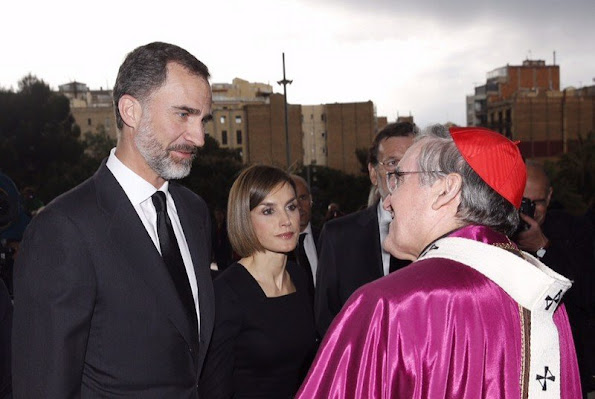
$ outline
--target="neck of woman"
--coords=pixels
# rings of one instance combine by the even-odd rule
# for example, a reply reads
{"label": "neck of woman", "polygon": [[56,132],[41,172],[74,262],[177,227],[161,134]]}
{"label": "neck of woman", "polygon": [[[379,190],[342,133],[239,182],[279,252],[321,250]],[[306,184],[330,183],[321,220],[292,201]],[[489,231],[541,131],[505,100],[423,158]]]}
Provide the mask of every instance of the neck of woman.
{"label": "neck of woman", "polygon": [[267,252],[258,252],[248,257],[244,258],[239,261],[248,271],[260,285],[268,297],[284,295],[294,292],[295,288],[286,269],[287,256],[282,253]]}

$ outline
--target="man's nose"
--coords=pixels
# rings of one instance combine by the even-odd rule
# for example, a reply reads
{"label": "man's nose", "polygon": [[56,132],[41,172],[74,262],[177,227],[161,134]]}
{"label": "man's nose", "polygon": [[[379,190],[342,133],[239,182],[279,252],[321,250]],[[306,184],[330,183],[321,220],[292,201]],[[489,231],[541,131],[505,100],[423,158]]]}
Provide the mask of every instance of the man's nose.
{"label": "man's nose", "polygon": [[204,146],[205,142],[205,127],[201,120],[191,123],[188,128],[184,137],[187,141],[191,142],[194,146],[199,147]]}
{"label": "man's nose", "polygon": [[387,211],[391,212],[392,211],[392,207],[390,201],[392,194],[389,193],[383,201],[383,208]]}

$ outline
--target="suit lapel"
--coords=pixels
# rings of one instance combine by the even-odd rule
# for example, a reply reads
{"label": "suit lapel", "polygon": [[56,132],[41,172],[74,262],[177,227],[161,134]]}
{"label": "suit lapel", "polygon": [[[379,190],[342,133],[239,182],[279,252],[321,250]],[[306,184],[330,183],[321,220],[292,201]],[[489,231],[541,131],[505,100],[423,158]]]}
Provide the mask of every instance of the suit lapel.
{"label": "suit lapel", "polygon": [[149,236],[136,211],[121,187],[104,163],[95,175],[98,205],[107,213],[110,219],[109,228],[109,234],[112,240],[112,247],[117,253],[116,259],[123,259],[122,264],[130,268],[132,273],[145,283],[151,293],[158,297],[158,303],[190,346],[194,341],[191,327],[188,319],[171,278],[163,261],[153,242]]}
{"label": "suit lapel", "polygon": [[367,247],[370,248],[370,257],[376,262],[372,265],[375,269],[374,272],[380,277],[384,276],[384,271],[382,259],[382,250],[380,242],[380,235],[379,231],[377,210],[378,202],[373,206],[371,206],[362,212],[358,221],[360,225],[365,232],[361,237],[367,237],[369,240]]}

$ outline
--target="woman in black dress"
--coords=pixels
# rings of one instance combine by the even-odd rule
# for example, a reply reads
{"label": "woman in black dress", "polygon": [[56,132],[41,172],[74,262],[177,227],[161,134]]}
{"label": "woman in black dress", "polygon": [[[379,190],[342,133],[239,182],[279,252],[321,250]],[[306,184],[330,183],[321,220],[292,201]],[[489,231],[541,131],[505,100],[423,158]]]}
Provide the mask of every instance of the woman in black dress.
{"label": "woman in black dress", "polygon": [[297,391],[315,351],[316,337],[312,308],[308,293],[306,271],[287,259],[286,253],[293,251],[297,244],[299,233],[299,214],[294,183],[288,174],[275,167],[257,165],[244,170],[233,184],[228,201],[228,230],[233,250],[243,258],[231,265],[215,280],[216,314],[215,328],[201,381],[200,393],[203,398],[291,398]]}

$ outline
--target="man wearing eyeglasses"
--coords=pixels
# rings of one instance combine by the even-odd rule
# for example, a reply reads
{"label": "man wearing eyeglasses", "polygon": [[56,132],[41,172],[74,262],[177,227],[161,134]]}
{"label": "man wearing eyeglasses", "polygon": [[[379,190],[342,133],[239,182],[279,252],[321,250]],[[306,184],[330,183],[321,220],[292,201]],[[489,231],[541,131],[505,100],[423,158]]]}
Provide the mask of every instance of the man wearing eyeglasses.
{"label": "man wearing eyeglasses", "polygon": [[523,252],[508,238],[517,228],[526,175],[525,167],[518,146],[499,133],[480,128],[460,128],[435,125],[417,137],[394,171],[386,174],[387,186],[391,193],[384,201],[384,207],[395,216],[383,245],[391,254],[413,260],[412,264],[360,288],[350,298],[329,328],[307,377],[297,395],[297,399],[348,398],[580,398],[580,384],[575,352],[565,307],[560,302],[572,281],[556,273],[530,254]]}
{"label": "man wearing eyeglasses", "polygon": [[527,182],[523,197],[534,205],[534,216],[521,213],[525,228],[521,228],[514,240],[522,250],[532,253],[555,271],[574,281],[573,287],[563,299],[568,313],[576,348],[584,396],[595,388],[594,376],[595,372],[595,362],[591,359],[595,351],[595,286],[594,282],[595,268],[595,260],[593,256],[593,234],[586,219],[560,210],[548,210],[553,192],[549,179],[542,165],[529,159],[526,163],[527,173]]}
{"label": "man wearing eyeglasses", "polygon": [[323,337],[333,319],[353,292],[361,286],[388,274],[410,263],[391,256],[381,245],[388,233],[388,227],[392,219],[390,213],[382,208],[382,201],[389,193],[386,183],[386,174],[394,170],[406,151],[412,145],[415,126],[408,122],[389,124],[376,135],[369,151],[368,160],[369,178],[381,197],[371,206],[361,211],[329,221],[323,226],[319,242],[319,254],[316,291],[315,296],[315,313],[318,332]]}

